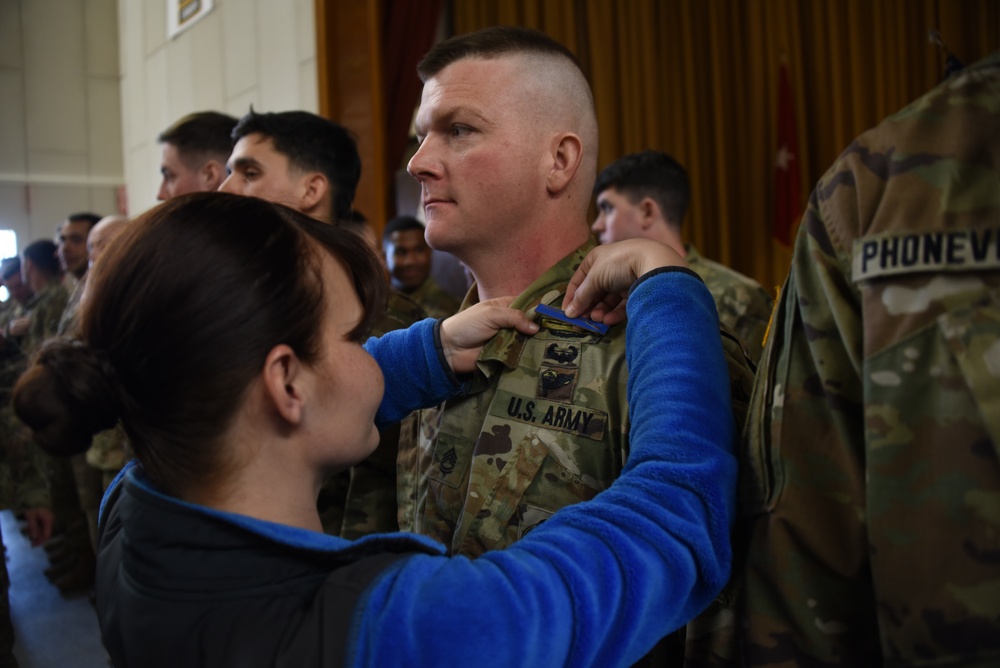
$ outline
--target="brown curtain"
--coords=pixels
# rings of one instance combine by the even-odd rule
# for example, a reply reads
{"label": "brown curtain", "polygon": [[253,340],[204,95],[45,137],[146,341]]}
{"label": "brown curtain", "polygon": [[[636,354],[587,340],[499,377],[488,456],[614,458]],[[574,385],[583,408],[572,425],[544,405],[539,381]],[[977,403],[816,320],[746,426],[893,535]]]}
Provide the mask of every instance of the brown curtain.
{"label": "brown curtain", "polygon": [[[383,15],[383,60],[386,107],[386,164],[389,171],[387,182],[392,187],[396,171],[402,163],[409,140],[409,131],[414,110],[418,101],[422,85],[416,74],[416,66],[423,54],[428,51],[433,42],[443,5],[443,0],[385,0],[385,9]],[[390,212],[395,210],[395,206],[390,206]]]}
{"label": "brown curtain", "polygon": [[927,39],[929,30],[938,29],[945,43],[963,63],[970,64],[1000,48],[1000,0],[616,0],[450,0],[456,35],[492,25],[520,25],[543,30],[577,54],[593,86],[601,132],[598,164],[602,167],[624,154],[649,148],[667,151],[687,166],[692,180],[692,202],[685,224],[685,234],[703,253],[753,277],[766,286],[780,285],[789,266],[787,251],[771,241],[779,62],[787,61],[795,102],[803,203],[812,185],[853,138],[937,84],[944,74],[944,54]]}

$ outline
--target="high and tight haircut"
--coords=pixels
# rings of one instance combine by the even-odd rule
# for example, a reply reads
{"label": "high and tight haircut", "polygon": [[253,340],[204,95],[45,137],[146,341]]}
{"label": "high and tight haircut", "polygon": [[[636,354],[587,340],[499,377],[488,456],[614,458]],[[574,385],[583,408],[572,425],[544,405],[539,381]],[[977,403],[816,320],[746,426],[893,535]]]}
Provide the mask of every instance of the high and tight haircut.
{"label": "high and tight haircut", "polygon": [[[273,347],[287,344],[304,364],[311,365],[327,356],[322,340],[328,308],[338,309],[341,297],[323,282],[323,257],[331,257],[344,268],[364,308],[364,315],[347,337],[359,342],[384,312],[387,290],[379,257],[355,235],[275,203],[213,191],[172,198],[129,224],[106,252],[105,261],[95,264],[88,280],[88,298],[82,307],[79,340],[58,338],[48,341],[14,390],[14,410],[33,431],[36,442],[52,454],[74,454],[85,451],[95,433],[121,422],[147,475],[162,491],[179,496],[186,489],[217,483],[235,464],[220,443]],[[184,257],[184,271],[177,270],[176,257]]]}
{"label": "high and tight haircut", "polygon": [[62,272],[60,262],[56,254],[57,246],[51,239],[41,239],[33,242],[26,246],[22,251],[22,255],[25,260],[30,260],[36,268],[48,277],[53,277],[57,276]]}
{"label": "high and tight haircut", "polygon": [[544,33],[532,29],[510,26],[495,26],[473,32],[452,37],[437,44],[420,60],[417,66],[418,75],[424,83],[455,62],[469,58],[489,59],[522,54],[532,54],[564,57],[582,70],[576,57],[564,46]]}
{"label": "high and tight haircut", "polygon": [[182,160],[190,167],[194,168],[210,159],[225,165],[232,150],[232,132],[237,123],[237,118],[215,111],[203,111],[188,114],[160,133],[157,139],[159,143],[169,143],[176,148]]}
{"label": "high and tight haircut", "polygon": [[67,216],[67,220],[71,222],[82,222],[87,224],[88,228],[88,233],[103,217],[90,212],[77,212],[79,213],[74,213]]}
{"label": "high and tight haircut", "polygon": [[608,189],[613,188],[633,203],[637,203],[645,197],[651,197],[660,207],[668,223],[680,229],[690,201],[690,182],[685,168],[670,155],[659,151],[648,150],[626,155],[607,166],[598,174],[593,191],[595,196]]}
{"label": "high and tight haircut", "polygon": [[416,217],[405,215],[395,217],[389,220],[385,228],[383,235],[383,241],[387,243],[393,233],[414,230],[418,230],[424,233],[425,227]]}
{"label": "high and tight haircut", "polygon": [[349,219],[357,186],[361,173],[361,161],[355,139],[346,128],[330,120],[309,112],[297,111],[258,113],[251,108],[250,112],[239,120],[232,132],[233,143],[246,136],[255,133],[271,139],[274,149],[288,158],[290,166],[300,171],[317,171],[325,175],[330,184],[332,203],[332,216],[337,220]]}

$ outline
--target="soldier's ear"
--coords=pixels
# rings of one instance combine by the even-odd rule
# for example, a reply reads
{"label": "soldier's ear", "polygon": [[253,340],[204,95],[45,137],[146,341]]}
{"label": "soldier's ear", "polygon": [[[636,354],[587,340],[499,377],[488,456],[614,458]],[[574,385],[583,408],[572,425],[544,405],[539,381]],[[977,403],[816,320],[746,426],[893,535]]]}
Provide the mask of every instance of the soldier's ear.
{"label": "soldier's ear", "polygon": [[227,176],[227,172],[225,166],[214,160],[209,160],[201,167],[200,171],[204,187],[208,190],[217,190]]}
{"label": "soldier's ear", "polygon": [[581,139],[574,133],[561,133],[552,137],[549,152],[545,155],[548,162],[548,172],[546,182],[546,187],[549,193],[554,194],[561,193],[572,181],[581,163],[583,154],[583,145]]}
{"label": "soldier's ear", "polygon": [[311,172],[303,177],[302,188],[300,199],[300,210],[307,213],[314,212],[321,208],[328,197],[330,190],[329,183],[325,175],[319,172]]}
{"label": "soldier's ear", "polygon": [[637,208],[640,214],[640,225],[644,230],[649,228],[657,222],[662,216],[660,207],[652,197],[647,196],[640,201]]}

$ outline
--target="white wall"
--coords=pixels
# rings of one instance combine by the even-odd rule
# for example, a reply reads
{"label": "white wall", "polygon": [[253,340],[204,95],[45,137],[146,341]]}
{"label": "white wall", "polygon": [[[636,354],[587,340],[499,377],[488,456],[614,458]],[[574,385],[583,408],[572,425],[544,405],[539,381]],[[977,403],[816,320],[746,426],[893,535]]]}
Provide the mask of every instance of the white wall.
{"label": "white wall", "polygon": [[15,229],[20,249],[34,239],[53,236],[56,225],[71,212],[90,210],[105,216],[117,211],[117,189],[123,182],[117,36],[116,0],[0,0],[0,228]]}
{"label": "white wall", "polygon": [[121,89],[125,175],[130,214],[135,215],[155,204],[159,181],[159,147],[155,137],[178,118],[193,111],[218,110],[240,117],[248,111],[251,103],[256,111],[318,110],[318,90],[316,64],[314,0],[216,0],[213,11],[172,40],[167,38],[166,0],[117,0],[120,48]]}

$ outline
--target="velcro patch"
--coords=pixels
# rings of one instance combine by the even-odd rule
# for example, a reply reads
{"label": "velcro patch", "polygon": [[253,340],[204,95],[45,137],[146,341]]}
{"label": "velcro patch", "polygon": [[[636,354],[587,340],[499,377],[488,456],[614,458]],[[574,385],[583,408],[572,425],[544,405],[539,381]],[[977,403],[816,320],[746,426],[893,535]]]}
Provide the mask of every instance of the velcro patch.
{"label": "velcro patch", "polygon": [[859,282],[885,276],[923,272],[946,272],[979,271],[990,269],[1000,269],[1000,227],[932,231],[920,233],[885,233],[855,240],[853,247],[852,268],[852,281]]}
{"label": "velcro patch", "polygon": [[602,441],[608,424],[608,415],[604,411],[553,402],[531,397],[524,397],[503,391],[498,391],[490,406],[490,414],[501,419],[510,420],[580,436],[596,441]]}

